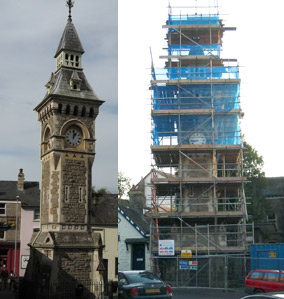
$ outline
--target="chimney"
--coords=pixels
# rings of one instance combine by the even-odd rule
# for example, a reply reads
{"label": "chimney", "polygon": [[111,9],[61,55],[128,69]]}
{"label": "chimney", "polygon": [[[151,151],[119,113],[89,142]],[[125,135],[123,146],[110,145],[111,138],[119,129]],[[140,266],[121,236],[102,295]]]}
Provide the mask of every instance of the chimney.
{"label": "chimney", "polygon": [[24,190],[24,176],[23,169],[21,169],[19,170],[18,179],[18,190]]}

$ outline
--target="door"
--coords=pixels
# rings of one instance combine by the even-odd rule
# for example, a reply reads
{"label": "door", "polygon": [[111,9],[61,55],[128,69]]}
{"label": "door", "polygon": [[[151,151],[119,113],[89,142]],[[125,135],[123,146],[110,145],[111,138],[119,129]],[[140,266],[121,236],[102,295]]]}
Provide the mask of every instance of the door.
{"label": "door", "polygon": [[145,270],[145,244],[132,244],[132,270]]}

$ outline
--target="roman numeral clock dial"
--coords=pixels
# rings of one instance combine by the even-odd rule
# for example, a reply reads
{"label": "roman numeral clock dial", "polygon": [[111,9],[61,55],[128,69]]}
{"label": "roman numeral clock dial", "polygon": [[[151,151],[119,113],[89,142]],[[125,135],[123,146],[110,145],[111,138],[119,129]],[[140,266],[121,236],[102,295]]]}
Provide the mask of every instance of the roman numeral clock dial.
{"label": "roman numeral clock dial", "polygon": [[78,146],[81,142],[82,139],[81,134],[77,129],[71,128],[73,129],[69,129],[66,133],[66,140],[69,145],[73,147]]}

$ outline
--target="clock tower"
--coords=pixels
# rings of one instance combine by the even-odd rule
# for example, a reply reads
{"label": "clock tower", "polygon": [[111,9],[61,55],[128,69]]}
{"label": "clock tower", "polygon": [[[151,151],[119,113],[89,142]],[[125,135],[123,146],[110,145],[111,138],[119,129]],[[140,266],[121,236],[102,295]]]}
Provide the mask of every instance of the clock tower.
{"label": "clock tower", "polygon": [[[41,228],[39,233],[31,244],[33,261],[32,261],[34,272],[38,271],[42,273],[35,279],[43,279],[40,275],[45,277],[45,281],[58,284],[71,282],[75,288],[76,283],[84,284],[94,282],[96,278],[96,268],[101,256],[102,249],[100,235],[91,232],[90,223],[90,218],[92,199],[92,167],[95,156],[95,120],[99,112],[99,107],[103,102],[96,95],[87,80],[82,68],[82,56],[84,51],[71,17],[71,9],[73,2],[69,0],[67,4],[69,8],[69,15],[65,29],[54,57],[56,61],[56,69],[46,84],[47,94],[34,110],[38,113],[38,119],[41,124],[41,149],[40,153],[42,165],[41,203]],[[71,292],[69,298],[73,298]]]}

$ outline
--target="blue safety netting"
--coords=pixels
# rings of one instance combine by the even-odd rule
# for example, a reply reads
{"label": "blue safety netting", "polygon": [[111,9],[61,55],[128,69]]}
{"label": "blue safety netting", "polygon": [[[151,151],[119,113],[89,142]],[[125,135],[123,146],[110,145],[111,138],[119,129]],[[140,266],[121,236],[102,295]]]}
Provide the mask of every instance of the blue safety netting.
{"label": "blue safety netting", "polygon": [[221,48],[221,44],[211,44],[213,45],[205,44],[198,45],[194,44],[190,45],[186,44],[188,45],[168,45],[168,55],[172,56],[176,56],[197,55],[212,55],[220,57]]}
{"label": "blue safety netting", "polygon": [[240,132],[238,115],[224,115],[226,116],[215,115],[213,121],[211,116],[205,115],[169,115],[165,116],[152,116],[154,126],[153,131],[153,145],[166,145],[189,144],[205,144],[232,145],[241,144]]}
{"label": "blue safety netting", "polygon": [[216,112],[228,112],[234,109],[240,109],[239,100],[239,96],[240,90],[239,83],[233,84],[212,84],[212,86],[208,84],[176,85],[159,86],[155,85],[152,86],[153,92],[153,110],[189,109],[212,109],[212,104]]}
{"label": "blue safety netting", "polygon": [[152,72],[152,78],[155,80],[193,80],[216,79],[239,79],[239,66],[229,66],[225,67],[221,67],[190,67],[184,68],[186,67],[178,68],[162,68],[154,69],[154,77]]}
{"label": "blue safety netting", "polygon": [[199,25],[197,24],[206,25],[219,25],[219,16],[217,15],[169,15],[168,22],[169,25]]}

